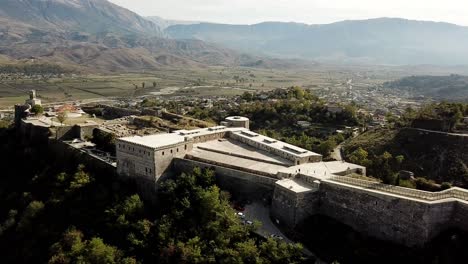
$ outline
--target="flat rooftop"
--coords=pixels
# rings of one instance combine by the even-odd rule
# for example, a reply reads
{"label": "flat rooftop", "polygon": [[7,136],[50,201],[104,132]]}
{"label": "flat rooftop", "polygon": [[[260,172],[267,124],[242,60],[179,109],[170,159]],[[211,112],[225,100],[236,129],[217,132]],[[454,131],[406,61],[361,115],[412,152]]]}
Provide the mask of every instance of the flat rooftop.
{"label": "flat rooftop", "polygon": [[328,179],[337,174],[341,174],[346,172],[349,170],[361,169],[365,170],[365,167],[354,164],[341,161],[333,161],[329,162],[323,162],[307,163],[295,166],[290,167],[280,171],[283,173],[300,174],[313,177],[319,179]]}
{"label": "flat rooftop", "polygon": [[38,118],[29,118],[21,120],[25,123],[30,124],[31,124],[35,126],[46,127],[44,128],[49,128],[53,126],[57,127],[64,126],[61,123],[53,121],[52,119],[45,117],[40,117]]}
{"label": "flat rooftop", "polygon": [[228,138],[223,138],[225,139],[214,140],[202,143],[196,144],[193,146],[202,148],[206,150],[211,150],[219,152],[223,152],[226,154],[231,154],[237,156],[255,160],[268,162],[275,163],[279,165],[290,166],[294,165],[292,161],[285,159],[281,157],[265,151],[257,149],[248,145]]}
{"label": "flat rooftop", "polygon": [[205,128],[196,129],[190,130],[179,130],[172,132],[174,133],[183,136],[196,137],[201,136],[208,135],[221,132],[227,132],[229,131],[234,132],[238,131],[247,130],[248,129],[235,127],[215,126],[215,127]]}
{"label": "flat rooftop", "polygon": [[309,184],[305,183],[300,180],[296,179],[285,179],[283,180],[277,181],[276,184],[287,189],[296,193],[308,192],[310,191],[317,190]]}
{"label": "flat rooftop", "polygon": [[[272,158],[270,157],[263,157],[265,161],[261,161],[257,159],[253,159],[246,157],[235,156],[228,154],[213,151],[199,148],[196,146],[194,146],[193,150],[187,154],[193,157],[206,161],[209,163],[214,163],[228,167],[235,168],[242,170],[248,170],[256,172],[263,174],[265,173],[269,174],[274,177],[278,171],[286,168],[291,165],[286,165],[273,164],[266,161]],[[246,150],[247,153],[250,150]],[[258,158],[260,154],[256,156]]]}
{"label": "flat rooftop", "polygon": [[167,146],[185,142],[185,137],[174,133],[162,133],[164,134],[160,134],[145,136],[136,136],[120,138],[119,140],[125,142],[131,143],[147,147],[156,149]]}
{"label": "flat rooftop", "polygon": [[280,151],[285,152],[294,156],[299,157],[322,156],[322,155],[307,150],[287,143],[278,140],[256,133],[249,130],[244,129],[239,131],[233,131],[233,133],[241,137],[255,142],[259,144],[267,146]]}

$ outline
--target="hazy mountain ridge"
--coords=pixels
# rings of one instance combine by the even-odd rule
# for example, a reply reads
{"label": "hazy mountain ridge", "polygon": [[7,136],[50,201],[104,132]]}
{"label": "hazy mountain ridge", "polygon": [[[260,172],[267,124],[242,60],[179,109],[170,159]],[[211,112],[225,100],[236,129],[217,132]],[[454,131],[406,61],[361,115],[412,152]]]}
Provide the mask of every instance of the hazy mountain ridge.
{"label": "hazy mountain ridge", "polygon": [[165,32],[172,37],[178,39],[199,39],[205,41],[224,45],[230,48],[245,50],[286,58],[304,58],[328,62],[372,63],[381,64],[467,64],[468,58],[468,28],[451,24],[388,18],[381,18],[358,21],[344,21],[330,24],[318,25],[310,25],[295,23],[267,22],[253,25],[232,25],[204,23],[189,25],[176,25],[168,27]]}
{"label": "hazy mountain ridge", "polygon": [[165,19],[158,16],[150,16],[148,17],[144,17],[148,20],[151,21],[156,24],[160,28],[164,30],[165,29],[171,26],[176,25],[189,25],[203,23],[199,21],[178,20]]}

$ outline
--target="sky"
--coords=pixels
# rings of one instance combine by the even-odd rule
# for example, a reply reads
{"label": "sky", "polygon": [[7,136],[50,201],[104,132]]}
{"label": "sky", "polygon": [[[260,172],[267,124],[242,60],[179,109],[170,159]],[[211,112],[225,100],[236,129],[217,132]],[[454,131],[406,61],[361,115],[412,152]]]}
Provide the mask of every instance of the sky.
{"label": "sky", "polygon": [[411,19],[446,22],[468,26],[468,0],[108,0],[144,16],[158,16],[168,19],[198,21],[235,24],[252,24],[267,21],[298,22],[310,24],[322,24],[345,20],[365,19],[381,17],[395,17]]}

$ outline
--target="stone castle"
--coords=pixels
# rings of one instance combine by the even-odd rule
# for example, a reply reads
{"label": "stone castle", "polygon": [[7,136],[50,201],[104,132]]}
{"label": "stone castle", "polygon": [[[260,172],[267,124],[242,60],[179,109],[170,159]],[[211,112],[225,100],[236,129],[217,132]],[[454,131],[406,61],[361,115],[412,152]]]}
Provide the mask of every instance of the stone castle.
{"label": "stone castle", "polygon": [[17,105],[15,109],[16,124],[24,138],[41,138],[60,147],[60,153],[70,152],[79,154],[80,159],[87,157],[95,164],[117,173],[122,176],[136,179],[146,189],[152,192],[156,189],[160,181],[179,172],[190,172],[196,167],[214,169],[217,175],[218,185],[230,192],[261,199],[266,196],[271,198],[271,216],[278,222],[293,229],[312,215],[324,215],[340,221],[358,231],[379,239],[391,241],[409,246],[423,246],[445,229],[454,228],[468,231],[468,191],[460,188],[454,188],[441,192],[427,192],[382,184],[350,177],[351,174],[366,175],[366,167],[340,161],[322,162],[322,155],[249,131],[249,119],[242,117],[229,117],[217,127],[191,130],[181,130],[170,133],[119,138],[116,142],[116,162],[106,160],[76,146],[85,143],[64,142],[76,138],[83,140],[93,135],[94,130],[101,128],[98,124],[88,123],[72,126],[67,126],[39,118],[24,118],[31,106],[42,103],[36,98],[35,93],[31,92],[29,100],[23,105]]}
{"label": "stone castle", "polygon": [[[366,167],[340,161],[322,162],[322,155],[249,131],[249,119],[242,117],[228,117],[220,126],[193,130],[181,130],[171,133],[121,138],[116,141],[117,165],[118,174],[136,178],[151,188],[156,188],[158,182],[176,170],[189,172],[195,167],[212,168],[224,184],[223,188],[233,191],[237,189],[247,189],[253,193],[265,190],[272,195],[271,216],[283,225],[293,228],[313,215],[319,214],[328,216],[350,226],[358,231],[380,239],[391,241],[409,246],[422,246],[446,229],[455,227],[468,231],[468,191],[460,188],[453,188],[443,192],[435,193],[409,189],[348,177],[352,174],[366,175]],[[238,182],[245,183],[239,186]]]}

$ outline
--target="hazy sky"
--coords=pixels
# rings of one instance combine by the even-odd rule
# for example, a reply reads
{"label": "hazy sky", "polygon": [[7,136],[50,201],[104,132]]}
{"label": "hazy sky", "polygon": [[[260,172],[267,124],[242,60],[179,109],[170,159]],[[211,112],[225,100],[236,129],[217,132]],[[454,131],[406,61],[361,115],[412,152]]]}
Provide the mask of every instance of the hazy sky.
{"label": "hazy sky", "polygon": [[349,19],[363,19],[381,17],[397,17],[420,20],[443,21],[468,26],[468,0],[109,0],[115,3],[134,11],[143,16],[158,16],[169,19],[190,20],[225,23],[242,24],[249,24],[267,21],[289,21],[313,24],[318,23],[327,23]]}

